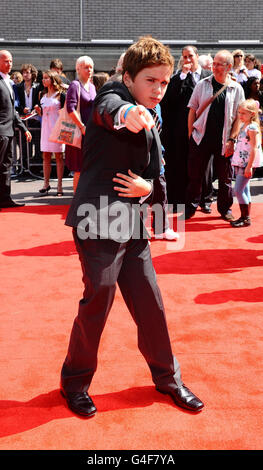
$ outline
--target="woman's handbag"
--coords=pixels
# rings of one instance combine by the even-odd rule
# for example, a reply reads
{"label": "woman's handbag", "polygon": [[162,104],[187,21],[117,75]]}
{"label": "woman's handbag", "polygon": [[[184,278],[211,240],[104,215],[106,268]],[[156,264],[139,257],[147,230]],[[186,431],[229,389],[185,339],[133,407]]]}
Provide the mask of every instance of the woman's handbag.
{"label": "woman's handbag", "polygon": [[[65,102],[64,106],[59,112],[59,116],[49,138],[49,141],[61,144],[65,144],[79,148],[81,148],[82,139],[82,135],[81,131],[78,126],[74,123],[72,119],[69,115],[67,111],[66,102]],[[80,116],[80,83],[79,85],[79,89],[77,111],[78,115]]]}

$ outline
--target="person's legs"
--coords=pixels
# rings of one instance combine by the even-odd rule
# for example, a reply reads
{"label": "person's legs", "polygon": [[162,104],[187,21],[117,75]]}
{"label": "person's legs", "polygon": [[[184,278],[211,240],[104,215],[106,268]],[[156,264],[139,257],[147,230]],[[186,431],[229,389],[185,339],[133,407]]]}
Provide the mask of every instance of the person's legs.
{"label": "person's legs", "polygon": [[49,152],[43,152],[43,164],[44,182],[43,189],[40,190],[40,192],[45,193],[50,189],[49,180],[50,180],[51,168],[51,153]]}
{"label": "person's legs", "polygon": [[13,138],[5,136],[0,136],[0,202],[6,201],[10,199],[11,187],[10,174],[12,162],[13,152]]}
{"label": "person's legs", "polygon": [[235,192],[235,194],[240,205],[241,204],[246,204],[248,205],[251,200],[249,186],[249,178],[247,178],[242,174],[240,173],[236,175]]}
{"label": "person's legs", "polygon": [[56,162],[57,176],[58,181],[57,190],[58,195],[63,195],[62,184],[63,175],[64,171],[64,166],[63,153],[55,153]]}
{"label": "person's legs", "polygon": [[90,416],[95,413],[96,407],[87,393],[90,384],[97,367],[97,354],[101,335],[114,298],[117,280],[126,303],[138,327],[138,337],[139,347],[150,368],[156,389],[162,393],[169,394],[177,405],[194,412],[202,410],[204,404],[181,381],[180,367],[172,353],[164,312],[162,300],[156,281],[147,240],[130,240],[126,243],[120,244],[110,240],[80,240],[74,230],[75,243],[78,250],[83,271],[83,279],[85,287],[83,298],[80,302],[78,315],[75,319],[72,330],[68,352],[61,371],[61,387],[69,407],[76,413]]}
{"label": "person's legs", "polygon": [[153,192],[152,199],[150,195],[150,203],[152,208],[151,212],[152,216],[152,228],[156,239],[162,239],[175,240],[179,238],[179,234],[172,229],[169,225],[168,212],[168,205],[167,192],[166,179],[164,173],[154,180],[153,185]]}
{"label": "person's legs", "polygon": [[78,314],[74,321],[69,344],[67,356],[62,369],[61,378],[61,384],[65,392],[86,392],[90,385],[93,376],[97,367],[97,356],[100,338],[114,298],[116,287],[116,283],[125,251],[126,244],[121,244],[111,240],[93,239],[81,240],[74,229],[73,234],[76,247],[78,251],[83,273],[83,282],[85,287],[83,297],[79,303]]}
{"label": "person's legs", "polygon": [[235,194],[239,203],[240,208],[241,216],[240,218],[236,220],[231,222],[232,227],[238,227],[251,225],[250,214],[251,205],[250,184],[249,186],[250,179],[245,177],[243,173],[243,169],[238,169],[237,172],[236,177],[235,190]]}
{"label": "person's legs", "polygon": [[153,186],[153,195],[151,201],[151,206],[157,204],[160,206],[161,220],[156,220],[156,215],[160,216],[158,211],[157,215],[153,210],[152,217],[152,227],[154,233],[163,233],[168,227],[169,229],[169,224],[167,214],[167,206],[168,202],[167,200],[166,185],[166,181],[164,175],[160,175],[159,178],[154,179]]}
{"label": "person's legs", "polygon": [[[30,145],[30,158],[34,157],[34,162],[35,164],[38,159],[38,162],[41,158],[40,143],[41,129],[41,125],[39,120],[37,119],[32,119],[28,121],[28,126],[31,130],[32,137],[32,141]],[[33,145],[34,147],[34,154],[33,156],[32,149]]]}
{"label": "person's legs", "polygon": [[169,335],[167,326],[162,298],[156,279],[156,275],[153,267],[149,245],[147,240],[136,240],[132,239],[128,242],[126,252],[118,278],[118,282],[121,292],[129,310],[138,328],[138,346],[148,364],[151,371],[153,382],[158,386],[176,384],[178,387],[182,385],[180,369],[179,364],[172,353]]}
{"label": "person's legs", "polygon": [[233,203],[233,199],[232,182],[233,171],[231,163],[231,158],[223,156],[216,152],[214,156],[216,170],[218,177],[218,184],[217,207],[218,211],[223,217],[230,212],[230,209]]}
{"label": "person's legs", "polygon": [[213,178],[213,156],[211,156],[206,169],[202,184],[202,188],[200,200],[200,206],[202,211],[206,213],[210,213],[211,211],[210,207],[213,201],[213,184],[212,186]]}
{"label": "person's legs", "polygon": [[202,183],[212,156],[210,147],[206,141],[202,141],[198,146],[192,137],[191,137],[189,145],[188,166],[188,182],[186,194],[186,204],[185,217],[188,218],[192,216],[195,212],[199,205],[202,191]]}
{"label": "person's legs", "polygon": [[172,353],[170,341],[161,294],[156,281],[156,275],[152,263],[149,246],[146,240],[135,240],[131,239],[128,243],[126,252],[118,279],[118,283],[125,301],[137,326],[138,334],[138,345],[140,350],[147,362],[151,372],[153,381],[157,391],[170,395],[176,405],[194,412],[201,411],[204,405],[201,400],[197,397],[182,383],[180,367],[175,357]]}

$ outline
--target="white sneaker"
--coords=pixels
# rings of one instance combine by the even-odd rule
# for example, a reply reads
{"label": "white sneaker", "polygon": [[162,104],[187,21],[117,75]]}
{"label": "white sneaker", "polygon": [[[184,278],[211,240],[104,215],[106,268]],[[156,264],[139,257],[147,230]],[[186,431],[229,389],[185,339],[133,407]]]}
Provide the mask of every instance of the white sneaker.
{"label": "white sneaker", "polygon": [[179,233],[175,232],[173,229],[169,228],[163,233],[161,234],[155,234],[154,237],[156,239],[172,240],[176,240],[180,238],[180,237]]}

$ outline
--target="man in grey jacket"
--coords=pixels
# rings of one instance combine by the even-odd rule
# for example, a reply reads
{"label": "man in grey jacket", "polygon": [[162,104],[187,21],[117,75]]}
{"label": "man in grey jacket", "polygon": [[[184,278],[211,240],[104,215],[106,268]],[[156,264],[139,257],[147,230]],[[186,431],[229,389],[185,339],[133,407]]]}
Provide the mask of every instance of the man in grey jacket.
{"label": "man in grey jacket", "polygon": [[213,75],[201,80],[196,86],[188,104],[189,110],[188,123],[189,145],[188,168],[188,184],[187,188],[185,218],[189,220],[194,214],[199,204],[203,177],[213,155],[218,181],[217,209],[223,219],[229,221],[233,219],[231,208],[233,203],[232,186],[232,173],[231,158],[234,148],[234,144],[238,131],[238,119],[237,114],[239,104],[245,99],[243,88],[236,82],[232,80],[229,74],[233,64],[232,54],[226,50],[221,50],[215,56],[213,63]]}

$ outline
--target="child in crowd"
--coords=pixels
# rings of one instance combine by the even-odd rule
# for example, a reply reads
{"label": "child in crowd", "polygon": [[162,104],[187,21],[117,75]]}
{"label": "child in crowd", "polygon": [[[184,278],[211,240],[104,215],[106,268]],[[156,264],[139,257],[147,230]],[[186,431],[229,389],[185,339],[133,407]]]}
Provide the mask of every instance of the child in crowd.
{"label": "child in crowd", "polygon": [[99,73],[94,73],[92,77],[92,81],[96,89],[96,92],[98,92],[101,87],[109,80],[109,74],[105,72],[97,72]]}
{"label": "child in crowd", "polygon": [[241,217],[239,219],[230,222],[233,227],[241,227],[251,225],[250,213],[251,207],[250,180],[253,174],[253,169],[263,165],[261,141],[262,141],[261,134],[259,116],[259,102],[252,99],[248,99],[240,104],[238,113],[241,123],[241,127],[238,136],[232,161],[232,164],[234,168],[236,180],[235,187],[235,193],[239,203],[241,213]]}
{"label": "child in crowd", "polygon": [[[87,125],[84,144],[84,159],[79,181],[65,224],[72,226],[75,243],[81,262],[85,288],[73,326],[68,351],[61,373],[61,391],[72,411],[86,417],[94,415],[97,409],[87,391],[97,367],[97,356],[101,335],[114,299],[117,283],[138,329],[138,346],[150,369],[157,391],[170,395],[176,405],[194,412],[200,411],[204,405],[182,382],[179,364],[172,353],[163,304],[152,262],[148,240],[134,231],[132,220],[133,208],[138,206],[141,197],[148,196],[153,186],[149,181],[159,177],[161,165],[161,145],[159,135],[148,109],[154,108],[163,98],[174,67],[174,60],[167,47],[155,39],[147,37],[141,39],[127,50],[123,61],[122,82],[108,82],[99,91],[94,102],[93,113]],[[129,233],[124,239],[115,239],[115,223],[120,223],[119,210]],[[108,221],[104,232],[97,218],[98,213]],[[106,210],[100,203],[101,196],[107,200]]]}

